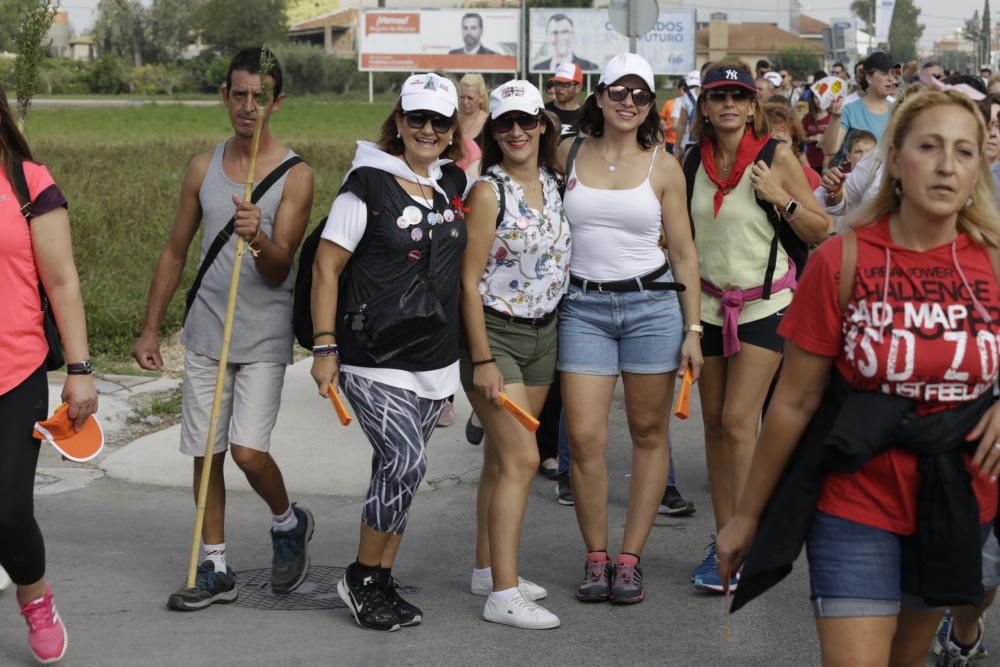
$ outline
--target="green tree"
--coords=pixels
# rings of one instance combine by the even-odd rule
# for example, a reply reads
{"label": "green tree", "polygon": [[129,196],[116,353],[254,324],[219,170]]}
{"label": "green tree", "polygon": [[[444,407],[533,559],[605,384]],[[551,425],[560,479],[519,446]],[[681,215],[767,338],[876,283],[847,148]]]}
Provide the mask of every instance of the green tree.
{"label": "green tree", "polygon": [[100,0],[97,7],[97,13],[92,32],[98,54],[111,54],[128,62],[137,67],[143,64],[145,54],[149,48],[147,32],[148,18],[146,10],[138,0]]}
{"label": "green tree", "polygon": [[18,0],[0,0],[0,51],[14,52],[15,44],[19,22],[19,4]]}
{"label": "green tree", "polygon": [[265,43],[276,44],[285,41],[287,29],[286,0],[205,0],[199,13],[199,19],[205,42],[220,53],[230,54],[241,48]]}
{"label": "green tree", "polygon": [[149,39],[146,50],[146,60],[158,63],[167,63],[177,61],[186,47],[194,42],[196,34],[196,16],[201,5],[198,0],[153,0],[147,11]]}
{"label": "green tree", "polygon": [[869,0],[853,0],[850,7],[852,13],[865,23],[865,31],[869,34],[874,34],[874,25],[873,3]]}
{"label": "green tree", "polygon": [[990,62],[992,46],[991,42],[990,15],[989,0],[985,0],[982,21],[980,40],[980,50],[981,54],[980,61],[983,64],[987,64]]}
{"label": "green tree", "polygon": [[821,61],[820,54],[813,49],[802,46],[781,49],[770,54],[769,59],[774,70],[787,69],[795,79],[804,79],[821,68]]}
{"label": "green tree", "polygon": [[[892,56],[900,61],[904,62],[917,58],[917,45],[923,33],[925,26],[919,23],[921,10],[914,5],[914,0],[896,0],[895,6],[890,26],[888,49]],[[873,3],[869,0],[854,0],[851,5],[851,11],[866,24],[866,31],[870,34],[874,34],[874,28]]]}

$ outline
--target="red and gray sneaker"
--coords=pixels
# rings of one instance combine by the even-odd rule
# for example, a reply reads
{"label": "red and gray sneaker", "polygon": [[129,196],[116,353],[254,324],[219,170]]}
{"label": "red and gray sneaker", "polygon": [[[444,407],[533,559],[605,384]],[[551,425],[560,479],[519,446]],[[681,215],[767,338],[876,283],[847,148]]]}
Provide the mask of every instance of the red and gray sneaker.
{"label": "red and gray sneaker", "polygon": [[610,597],[612,604],[632,604],[642,602],[645,597],[642,572],[639,563],[639,558],[631,554],[618,554],[616,559]]}
{"label": "red and gray sneaker", "polygon": [[585,575],[577,590],[577,599],[584,602],[598,602],[607,601],[611,595],[611,588],[610,584],[613,573],[613,567],[606,551],[588,552],[585,564]]}
{"label": "red and gray sneaker", "polygon": [[31,602],[24,604],[18,601],[20,612],[25,619],[29,627],[28,639],[30,648],[36,660],[43,664],[50,664],[59,661],[65,654],[68,644],[68,637],[60,616],[54,604],[51,586],[46,583],[46,592],[42,597]]}

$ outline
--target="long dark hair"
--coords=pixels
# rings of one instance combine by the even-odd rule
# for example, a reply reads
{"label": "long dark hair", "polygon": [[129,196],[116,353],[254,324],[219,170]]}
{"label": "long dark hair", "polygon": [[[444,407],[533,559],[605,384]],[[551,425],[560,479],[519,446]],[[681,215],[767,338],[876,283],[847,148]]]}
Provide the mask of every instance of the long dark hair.
{"label": "long dark hair", "polygon": [[[402,156],[405,151],[405,145],[397,130],[396,120],[404,114],[400,99],[398,99],[392,111],[382,124],[380,129],[379,136],[376,142],[379,149],[391,155]],[[449,159],[457,162],[462,159],[464,152],[461,129],[456,110],[452,117],[454,124],[452,143],[446,147],[440,157],[442,159]]]}
{"label": "long dark hair", "polygon": [[16,161],[29,161],[33,160],[30,148],[24,136],[19,130],[14,116],[9,105],[4,87],[0,84],[0,164],[9,181]]}
{"label": "long dark hair", "polygon": [[[580,133],[595,137],[603,136],[604,122],[603,110],[597,105],[597,96],[609,86],[601,83],[586,99],[583,105],[581,117],[577,124]],[[657,145],[662,144],[664,139],[659,115],[656,111],[655,97],[645,120],[637,129],[636,138],[639,144],[645,149],[649,149]]]}
{"label": "long dark hair", "polygon": [[[538,167],[547,169],[552,173],[561,173],[556,164],[556,154],[560,137],[561,125],[553,119],[553,115],[549,112],[542,110],[540,114],[542,122],[546,123],[547,129],[545,133],[541,135],[538,156]],[[483,156],[481,162],[481,173],[485,173],[488,168],[501,163],[503,158],[503,153],[493,133],[493,117],[488,116],[482,133],[483,141]]]}

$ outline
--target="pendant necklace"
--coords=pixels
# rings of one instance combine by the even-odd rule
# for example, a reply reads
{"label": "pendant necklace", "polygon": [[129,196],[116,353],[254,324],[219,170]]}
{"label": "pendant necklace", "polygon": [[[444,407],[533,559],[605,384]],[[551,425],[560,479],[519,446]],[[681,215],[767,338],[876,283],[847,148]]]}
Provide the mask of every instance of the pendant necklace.
{"label": "pendant necklace", "polygon": [[[444,217],[433,210],[434,204],[433,198],[429,198],[425,195],[424,187],[419,178],[404,156],[403,160],[414,176],[415,181],[420,191],[420,195],[428,204],[428,208],[432,209],[427,216],[427,223],[432,226],[444,221]],[[432,231],[429,231],[429,239],[432,235]],[[414,238],[413,241],[418,241],[418,238]]]}

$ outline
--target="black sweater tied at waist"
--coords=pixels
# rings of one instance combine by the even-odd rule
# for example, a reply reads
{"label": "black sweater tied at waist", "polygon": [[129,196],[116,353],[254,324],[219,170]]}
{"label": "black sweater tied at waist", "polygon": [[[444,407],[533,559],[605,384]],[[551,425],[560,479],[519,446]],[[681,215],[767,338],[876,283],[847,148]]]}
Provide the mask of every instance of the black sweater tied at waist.
{"label": "black sweater tied at waist", "polygon": [[886,394],[855,391],[839,373],[833,370],[827,392],[804,433],[763,512],[732,603],[733,612],[781,581],[792,569],[812,525],[825,474],[859,471],[867,461],[895,446],[916,453],[921,480],[918,497],[919,595],[931,606],[979,604],[982,597],[981,574],[981,534],[978,503],[963,454],[975,450],[978,443],[964,440],[992,403],[992,392],[952,409],[923,416],[916,415],[914,400]]}

